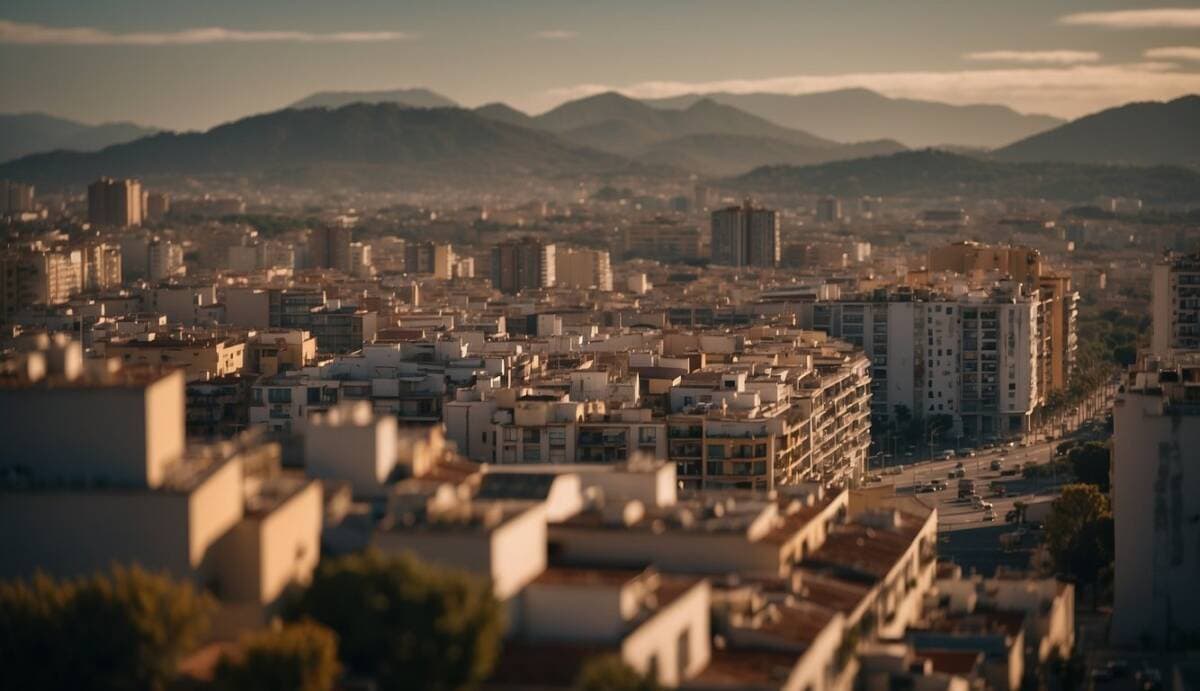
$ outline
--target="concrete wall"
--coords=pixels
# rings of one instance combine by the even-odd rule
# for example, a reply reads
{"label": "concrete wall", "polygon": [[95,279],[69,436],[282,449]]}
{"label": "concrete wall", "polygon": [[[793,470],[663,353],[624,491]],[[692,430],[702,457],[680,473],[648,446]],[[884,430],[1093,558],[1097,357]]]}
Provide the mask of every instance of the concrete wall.
{"label": "concrete wall", "polygon": [[[680,597],[659,609],[652,617],[634,631],[621,644],[621,657],[627,664],[640,673],[646,673],[653,666],[657,669],[659,683],[669,687],[675,686],[699,673],[708,666],[711,652],[710,617],[710,584],[706,581],[701,581]],[[687,649],[686,665],[679,654],[681,648]],[[686,634],[686,648],[680,644]]]}
{"label": "concrete wall", "polygon": [[144,388],[134,387],[29,388],[0,391],[0,439],[4,439],[4,451],[0,458],[0,466],[25,466],[42,478],[69,480],[103,480],[114,485],[155,486],[160,482],[166,465],[179,457],[184,448],[184,379],[182,373],[174,372]]}

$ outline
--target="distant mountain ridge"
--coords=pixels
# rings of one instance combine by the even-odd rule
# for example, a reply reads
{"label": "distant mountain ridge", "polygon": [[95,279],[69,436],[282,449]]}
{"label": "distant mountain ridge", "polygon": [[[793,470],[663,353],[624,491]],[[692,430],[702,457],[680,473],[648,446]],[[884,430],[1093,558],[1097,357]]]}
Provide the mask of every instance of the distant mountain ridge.
{"label": "distant mountain ridge", "polygon": [[125,176],[265,173],[273,175],[293,172],[298,176],[377,171],[380,184],[391,174],[412,173],[470,176],[531,174],[542,175],[620,170],[630,165],[624,158],[568,145],[552,135],[491,120],[459,108],[422,109],[406,108],[392,103],[372,104],[357,103],[339,108],[288,109],[241,119],[200,133],[162,133],[93,153],[58,152],[28,156],[0,166],[0,177],[50,184],[82,184],[101,175]]}
{"label": "distant mountain ridge", "polygon": [[126,122],[107,123],[98,125],[90,125],[41,113],[24,113],[20,114],[0,114],[0,162],[34,153],[58,150],[95,151],[110,145],[130,141],[157,132],[156,128],[146,127]]}
{"label": "distant mountain ridge", "polygon": [[300,109],[317,107],[338,108],[355,103],[377,104],[382,103],[392,103],[415,108],[430,108],[459,107],[456,102],[432,90],[417,88],[371,91],[325,91],[312,94],[288,106],[289,108]]}
{"label": "distant mountain ridge", "polygon": [[833,91],[793,95],[770,93],[737,94],[725,92],[694,94],[643,101],[648,105],[659,108],[684,108],[704,98],[735,107],[783,126],[804,130],[817,136],[842,141],[893,139],[913,148],[948,145],[990,149],[1007,144],[1063,124],[1063,120],[1049,116],[1021,114],[1003,105],[953,105],[939,102],[888,97],[866,89],[845,89]]}
{"label": "distant mountain ridge", "polygon": [[748,191],[779,193],[829,194],[847,197],[870,195],[932,199],[958,197],[985,198],[1039,198],[1086,203],[1100,196],[1135,196],[1154,204],[1200,203],[1200,170],[1174,166],[1135,167],[1052,162],[1046,163],[1006,162],[971,157],[930,149],[883,156],[835,162],[811,166],[766,166],[725,182],[730,186]]}
{"label": "distant mountain ridge", "polygon": [[843,144],[779,125],[731,106],[702,98],[681,109],[655,108],[615,92],[607,92],[565,103],[540,115],[530,116],[503,104],[489,104],[476,109],[478,114],[509,123],[551,132],[571,143],[653,163],[708,175],[728,175],[747,171],[759,165],[813,163],[864,155],[890,153],[905,149],[899,142],[884,140],[851,144]]}
{"label": "distant mountain ridge", "polygon": [[1006,161],[1065,161],[1083,163],[1116,163],[1146,165],[1171,164],[1200,166],[1200,95],[1189,95],[1167,102],[1141,102],[1128,104],[1083,117],[1049,131],[1025,139],[993,152],[993,158]]}

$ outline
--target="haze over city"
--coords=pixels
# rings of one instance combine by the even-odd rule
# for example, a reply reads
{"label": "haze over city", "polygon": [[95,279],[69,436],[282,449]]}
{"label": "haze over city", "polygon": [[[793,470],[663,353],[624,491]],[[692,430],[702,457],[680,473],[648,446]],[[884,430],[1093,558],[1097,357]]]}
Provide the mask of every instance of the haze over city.
{"label": "haze over city", "polygon": [[0,689],[298,690],[857,691],[1191,691],[1200,688],[1200,150],[1200,9],[1138,2],[816,2],[681,0],[588,2],[6,1],[0,16],[0,214]]}

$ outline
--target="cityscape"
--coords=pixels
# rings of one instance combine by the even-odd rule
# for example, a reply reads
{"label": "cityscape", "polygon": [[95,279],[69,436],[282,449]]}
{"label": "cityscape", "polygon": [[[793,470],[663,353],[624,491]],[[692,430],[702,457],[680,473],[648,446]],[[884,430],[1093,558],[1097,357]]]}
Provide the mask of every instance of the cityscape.
{"label": "cityscape", "polygon": [[308,690],[1200,691],[1200,9],[1121,2],[898,4],[687,1],[386,3],[209,3],[55,0],[0,9],[0,57],[16,68],[0,79],[0,689]]}

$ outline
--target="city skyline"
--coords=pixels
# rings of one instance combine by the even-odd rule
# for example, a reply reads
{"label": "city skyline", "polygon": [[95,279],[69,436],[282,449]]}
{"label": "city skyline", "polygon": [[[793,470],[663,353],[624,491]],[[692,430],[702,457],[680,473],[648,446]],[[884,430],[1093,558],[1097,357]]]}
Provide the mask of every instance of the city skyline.
{"label": "city skyline", "polygon": [[[395,5],[371,2],[333,8],[312,3],[259,3],[250,8],[227,2],[205,4],[113,2],[101,7],[69,2],[10,2],[0,19],[0,60],[23,67],[0,76],[0,112],[41,111],[86,122],[129,121],[172,129],[202,129],[246,115],[279,109],[316,91],[427,87],[469,107],[500,100],[533,114],[575,98],[613,89],[640,99],[719,91],[797,93],[864,87],[891,96],[957,103],[997,103],[1025,112],[1071,118],[1130,101],[1167,99],[1200,90],[1200,9],[1121,3],[1068,2],[1049,6],[1032,2],[945,7],[928,3],[901,8],[874,1],[850,8],[827,2],[798,7],[776,2],[733,4],[700,0],[672,0],[651,5],[519,2],[498,7],[477,3]],[[752,37],[754,50],[727,48],[729,25]]]}

